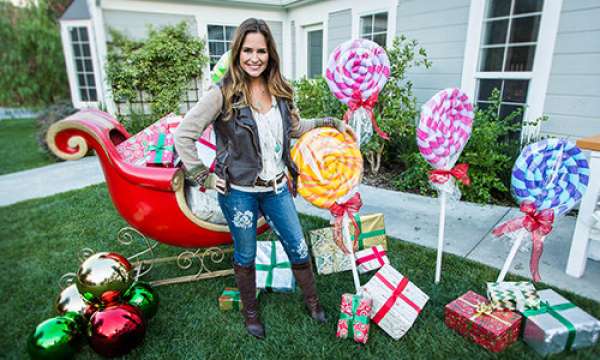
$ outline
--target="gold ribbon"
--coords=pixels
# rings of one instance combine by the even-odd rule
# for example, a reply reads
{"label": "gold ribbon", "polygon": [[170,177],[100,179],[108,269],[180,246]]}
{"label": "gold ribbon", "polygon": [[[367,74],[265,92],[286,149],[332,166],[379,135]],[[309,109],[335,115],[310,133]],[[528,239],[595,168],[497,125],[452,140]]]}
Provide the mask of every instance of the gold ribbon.
{"label": "gold ribbon", "polygon": [[491,304],[483,302],[479,302],[476,304],[470,302],[466,300],[461,297],[457,299],[468,305],[475,309],[475,313],[469,319],[473,321],[482,316],[489,316],[507,326],[511,326],[511,323],[503,319],[498,317],[493,314],[493,307]]}

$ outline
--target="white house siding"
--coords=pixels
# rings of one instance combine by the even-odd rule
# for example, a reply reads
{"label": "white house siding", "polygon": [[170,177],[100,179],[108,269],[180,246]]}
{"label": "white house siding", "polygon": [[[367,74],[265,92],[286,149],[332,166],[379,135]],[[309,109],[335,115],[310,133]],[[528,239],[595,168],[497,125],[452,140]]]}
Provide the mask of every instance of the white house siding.
{"label": "white house siding", "polygon": [[460,87],[464,56],[470,4],[470,0],[430,0],[426,1],[412,0],[399,0],[397,8],[397,20],[396,35],[404,34],[410,39],[416,39],[422,47],[426,49],[433,66],[428,70],[423,67],[409,70],[407,78],[413,82],[413,89],[419,105],[426,101],[439,90],[449,87]]}
{"label": "white house siding", "polygon": [[338,11],[332,12],[328,14],[328,29],[327,50],[327,54],[331,54],[337,46],[352,37],[352,12],[350,8]]}
{"label": "white house siding", "polygon": [[104,10],[103,13],[105,29],[108,41],[110,41],[110,36],[109,29],[114,29],[121,32],[131,39],[140,40],[147,37],[150,25],[157,30],[168,25],[175,25],[183,21],[187,22],[190,34],[197,36],[197,25],[194,17],[190,16],[174,14],[164,14],[136,11],[110,10]]}
{"label": "white house siding", "polygon": [[544,108],[544,113],[549,116],[549,121],[542,124],[542,132],[555,135],[574,137],[588,136],[600,133],[600,20],[600,1],[594,0],[565,0],[563,3]]}
{"label": "white house siding", "polygon": [[[323,67],[326,66],[329,56],[336,46],[344,41],[359,37],[360,16],[381,12],[388,12],[388,43],[390,43],[396,31],[396,12],[397,0],[380,0],[376,1],[352,0],[331,0],[327,1],[316,1],[289,8],[287,12],[287,20],[295,23],[295,55],[296,71],[293,78],[297,79],[307,74],[307,50],[306,31],[322,28],[323,32]],[[287,67],[291,69],[292,62],[290,58]]]}
{"label": "white house siding", "polygon": [[283,22],[279,21],[266,21],[266,22],[270,29],[276,44],[276,48],[281,59],[284,55],[283,54],[284,49],[283,48]]}

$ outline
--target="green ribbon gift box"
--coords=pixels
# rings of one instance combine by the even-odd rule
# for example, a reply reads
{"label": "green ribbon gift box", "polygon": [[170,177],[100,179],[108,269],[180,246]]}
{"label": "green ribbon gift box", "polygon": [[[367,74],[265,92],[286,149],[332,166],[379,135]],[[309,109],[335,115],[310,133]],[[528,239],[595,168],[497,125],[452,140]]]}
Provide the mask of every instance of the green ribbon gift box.
{"label": "green ribbon gift box", "polygon": [[[333,226],[308,232],[311,245],[311,249],[318,275],[329,274],[351,270],[352,266],[352,257],[343,253],[336,244],[334,240]],[[387,237],[385,231],[384,216],[380,213],[373,213],[375,214],[361,215],[355,214],[354,218],[360,230],[356,251],[367,249],[380,244],[387,251]],[[354,241],[354,228],[351,223],[349,231],[352,241]]]}
{"label": "green ribbon gift box", "polygon": [[541,301],[540,309],[532,309],[524,311],[523,314],[526,319],[523,334],[523,340],[538,353],[543,356],[576,349],[592,346],[597,342],[600,335],[600,322],[596,319],[551,289],[538,291]]}
{"label": "green ribbon gift box", "polygon": [[258,241],[255,261],[256,273],[256,284],[257,288],[269,291],[282,292],[293,292],[295,289],[295,280],[291,268],[291,264],[283,248],[282,244],[278,241]]}
{"label": "green ribbon gift box", "polygon": [[222,311],[237,310],[241,310],[243,307],[240,297],[239,289],[235,288],[225,288],[218,300],[219,302],[219,309]]}
{"label": "green ribbon gift box", "polygon": [[153,134],[145,148],[146,165],[151,166],[159,166],[172,167],[174,159],[174,140],[173,135],[160,132],[162,133]]}
{"label": "green ribbon gift box", "polygon": [[[218,300],[219,304],[219,309],[222,311],[239,310],[243,310],[243,304],[240,297],[240,293],[238,288],[228,287],[224,289],[224,290]],[[257,289],[256,296],[258,297],[260,292]]]}
{"label": "green ribbon gift box", "polygon": [[367,343],[370,325],[369,321],[372,311],[372,299],[364,296],[346,293],[342,295],[340,310],[340,316],[337,327],[336,337],[341,338],[352,338],[356,342],[363,343]]}
{"label": "green ribbon gift box", "polygon": [[[384,215],[381,213],[373,213],[375,214],[361,215],[355,214],[354,218],[359,228],[360,234],[357,243],[358,247],[356,251],[362,250],[380,245],[387,251],[387,238],[385,228]],[[350,228],[350,233],[352,241],[354,241],[354,229]]]}

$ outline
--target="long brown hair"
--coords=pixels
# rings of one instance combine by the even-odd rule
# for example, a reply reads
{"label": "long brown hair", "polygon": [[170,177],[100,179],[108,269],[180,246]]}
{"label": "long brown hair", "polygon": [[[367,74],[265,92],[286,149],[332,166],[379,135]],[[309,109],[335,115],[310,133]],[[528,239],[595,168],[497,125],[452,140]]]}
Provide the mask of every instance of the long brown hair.
{"label": "long brown hair", "polygon": [[235,32],[234,38],[232,43],[229,69],[223,79],[221,88],[224,99],[224,120],[228,120],[233,114],[233,108],[239,105],[251,105],[249,88],[250,76],[240,67],[240,54],[245,37],[249,33],[261,33],[265,38],[269,57],[267,66],[265,70],[261,75],[265,80],[270,94],[276,97],[285,99],[289,104],[293,104],[293,90],[289,83],[283,79],[280,70],[280,59],[276,49],[276,45],[274,39],[268,26],[264,20],[253,18],[249,18],[242,22]]}

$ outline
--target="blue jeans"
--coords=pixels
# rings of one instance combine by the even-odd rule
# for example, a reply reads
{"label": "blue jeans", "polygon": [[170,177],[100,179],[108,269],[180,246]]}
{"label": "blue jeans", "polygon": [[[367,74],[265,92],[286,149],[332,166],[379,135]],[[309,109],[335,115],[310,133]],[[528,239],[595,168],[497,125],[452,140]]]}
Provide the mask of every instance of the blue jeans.
{"label": "blue jeans", "polygon": [[286,184],[276,192],[272,191],[264,192],[248,192],[232,189],[225,195],[218,194],[219,203],[232,235],[234,244],[234,261],[237,265],[247,267],[254,265],[256,254],[256,242],[257,220],[262,213],[269,225],[278,237],[284,248],[291,263],[296,264],[306,263],[309,259],[308,250],[293,199]]}

